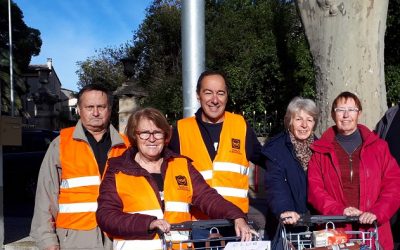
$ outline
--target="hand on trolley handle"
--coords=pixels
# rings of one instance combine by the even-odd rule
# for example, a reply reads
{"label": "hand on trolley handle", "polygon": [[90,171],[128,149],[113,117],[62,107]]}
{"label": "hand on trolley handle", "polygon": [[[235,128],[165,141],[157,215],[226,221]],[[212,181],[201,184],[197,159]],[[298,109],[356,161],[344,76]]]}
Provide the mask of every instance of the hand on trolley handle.
{"label": "hand on trolley handle", "polygon": [[253,237],[254,236],[259,237],[258,233],[253,229],[251,229],[247,222],[242,218],[239,218],[234,220],[234,224],[235,228],[236,236],[241,237],[241,241],[251,241]]}
{"label": "hand on trolley handle", "polygon": [[364,212],[356,208],[352,207],[348,207],[344,209],[343,214],[346,216],[358,216],[360,224],[373,224],[377,219],[376,215],[370,212]]}
{"label": "hand on trolley handle", "polygon": [[[237,238],[238,237],[240,237],[242,242],[245,241],[250,241],[254,238],[252,237],[254,236],[258,238],[259,236],[257,232],[253,229],[251,229],[247,222],[242,218],[239,218],[234,220],[234,226]],[[164,233],[168,235],[170,235],[171,225],[166,220],[162,219],[156,219],[151,222],[149,228],[151,230],[155,230],[160,233]]]}
{"label": "hand on trolley handle", "polygon": [[[357,222],[361,224],[370,224],[377,228],[377,223],[376,216],[373,214],[369,212],[365,212],[358,216],[336,215],[329,216],[325,215],[313,215],[301,214],[300,217],[295,224],[292,225],[297,226],[309,226],[315,224],[322,224],[328,222],[326,221],[330,221],[334,223],[355,223]],[[280,223],[284,224],[288,224],[289,223],[284,223],[283,219],[281,219]]]}
{"label": "hand on trolley handle", "polygon": [[170,235],[171,226],[166,220],[162,219],[156,219],[151,222],[149,226],[149,230],[153,230]]}
{"label": "hand on trolley handle", "polygon": [[300,218],[301,217],[297,212],[293,211],[286,211],[282,213],[281,212],[280,218],[283,224],[289,224],[293,225],[297,223],[297,222]]}
{"label": "hand on trolley handle", "polygon": [[[175,231],[183,231],[187,230],[191,231],[194,228],[208,229],[212,227],[216,227],[217,228],[221,227],[234,226],[236,235],[238,238],[239,236],[241,241],[250,241],[255,238],[259,239],[260,237],[255,228],[252,221],[248,223],[244,218],[239,218],[232,221],[224,219],[205,220],[193,221],[188,221],[180,223],[172,224],[170,230]],[[252,227],[249,226],[252,225]]]}

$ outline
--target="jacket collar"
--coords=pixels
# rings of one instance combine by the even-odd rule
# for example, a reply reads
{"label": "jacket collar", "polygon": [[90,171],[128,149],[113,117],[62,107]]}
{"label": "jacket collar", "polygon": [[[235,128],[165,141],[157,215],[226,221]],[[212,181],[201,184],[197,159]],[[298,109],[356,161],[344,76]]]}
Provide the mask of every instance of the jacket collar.
{"label": "jacket collar", "polygon": [[[113,147],[124,144],[124,141],[118,131],[110,124],[108,129],[109,129],[110,136],[111,140],[111,147]],[[79,120],[76,125],[73,134],[73,139],[80,140],[84,141],[88,143],[87,137],[86,137],[85,133],[81,120]]]}
{"label": "jacket collar", "polygon": [[[314,151],[322,153],[326,153],[332,151],[334,148],[334,143],[337,129],[336,125],[327,129],[323,134],[320,139],[316,141],[311,145],[311,149]],[[358,124],[357,127],[359,129],[362,139],[362,146],[363,148],[368,146],[372,143],[379,139],[376,135],[365,126],[361,124]]]}
{"label": "jacket collar", "polygon": [[[148,175],[148,172],[139,165],[134,159],[135,156],[138,151],[137,147],[131,146],[119,157],[114,158],[110,159],[110,171],[116,173],[121,171],[122,172],[131,175],[139,176]],[[163,159],[163,162],[161,166],[161,172],[163,176],[165,175],[167,164],[170,160],[179,156],[168,148],[164,146],[164,149],[161,155]]]}
{"label": "jacket collar", "polygon": [[[196,111],[195,116],[196,121],[197,119],[198,124],[202,124],[207,123],[203,121],[202,118],[203,109],[201,107]],[[224,114],[225,117],[227,111],[225,109]],[[220,122],[218,123],[224,123],[222,122],[224,121]]]}

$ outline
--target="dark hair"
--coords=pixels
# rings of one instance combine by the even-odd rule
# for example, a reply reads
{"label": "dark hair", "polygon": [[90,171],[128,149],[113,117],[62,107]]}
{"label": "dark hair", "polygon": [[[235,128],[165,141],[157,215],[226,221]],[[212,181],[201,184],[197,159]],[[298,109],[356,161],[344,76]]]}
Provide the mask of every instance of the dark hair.
{"label": "dark hair", "polygon": [[77,99],[77,103],[79,106],[81,99],[82,95],[86,92],[91,91],[100,91],[106,94],[108,100],[108,104],[111,108],[112,106],[113,100],[113,96],[112,96],[110,91],[102,85],[101,84],[93,83],[95,84],[90,84],[86,85],[78,92]]}
{"label": "dark hair", "polygon": [[222,77],[224,80],[224,81],[228,95],[229,93],[229,87],[226,75],[223,72],[219,71],[211,70],[207,70],[203,72],[202,72],[198,79],[196,87],[196,93],[199,94],[200,94],[200,92],[202,81],[205,77],[214,75],[218,75]]}
{"label": "dark hair", "polygon": [[158,110],[154,108],[144,108],[136,111],[129,116],[125,132],[128,138],[131,145],[137,146],[136,132],[138,124],[141,119],[145,118],[153,122],[156,126],[162,130],[165,136],[165,141],[166,145],[169,141],[171,136],[171,129],[169,124],[164,115]]}
{"label": "dark hair", "polygon": [[332,117],[334,117],[334,115],[335,111],[334,111],[337,106],[338,102],[342,99],[346,100],[345,101],[345,102],[349,99],[353,99],[356,105],[360,112],[361,110],[362,112],[362,107],[361,102],[358,97],[354,94],[350,92],[346,91],[341,93],[334,99],[334,100],[332,104],[331,113]]}

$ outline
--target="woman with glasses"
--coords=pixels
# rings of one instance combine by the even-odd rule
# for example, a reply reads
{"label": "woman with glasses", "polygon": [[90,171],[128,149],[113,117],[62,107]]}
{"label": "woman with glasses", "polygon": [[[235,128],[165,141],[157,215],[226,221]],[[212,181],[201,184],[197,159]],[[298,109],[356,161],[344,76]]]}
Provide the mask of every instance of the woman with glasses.
{"label": "woman with glasses", "polygon": [[[208,186],[202,176],[193,166],[190,159],[176,154],[171,151],[166,147],[171,135],[170,125],[160,111],[152,108],[145,108],[136,112],[129,117],[126,129],[126,133],[132,146],[122,156],[110,159],[108,169],[100,187],[100,195],[98,199],[97,221],[101,229],[114,238],[114,249],[161,249],[161,241],[156,232],[170,233],[171,224],[190,220],[189,206],[195,206],[212,218],[227,219],[234,220],[236,234],[241,237],[243,241],[251,240],[251,231],[245,219],[246,215],[237,207],[224,199],[213,189]],[[186,234],[171,234],[172,239],[185,239]]]}
{"label": "woman with glasses", "polygon": [[[336,97],[332,104],[331,113],[335,125],[329,128],[311,147],[313,152],[308,169],[308,200],[322,215],[335,215],[358,216],[360,224],[358,230],[371,230],[371,225],[376,219],[378,223],[379,241],[383,249],[393,249],[393,241],[389,221],[400,205],[400,170],[395,159],[391,155],[386,142],[378,137],[365,126],[357,123],[362,113],[362,108],[360,100],[355,94],[348,92],[343,92]],[[351,230],[350,224],[347,229]]]}

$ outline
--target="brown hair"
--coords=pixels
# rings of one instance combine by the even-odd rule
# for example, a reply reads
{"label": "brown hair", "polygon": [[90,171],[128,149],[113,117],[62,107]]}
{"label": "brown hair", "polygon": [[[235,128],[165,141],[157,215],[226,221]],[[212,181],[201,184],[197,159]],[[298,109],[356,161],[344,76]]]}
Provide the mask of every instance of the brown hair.
{"label": "brown hair", "polygon": [[339,101],[343,99],[344,99],[346,103],[348,99],[353,99],[356,105],[360,112],[361,110],[362,112],[362,107],[360,99],[354,94],[350,92],[347,91],[340,93],[334,100],[332,104],[331,112],[331,116],[334,117],[335,112],[335,108],[336,108]]}
{"label": "brown hair", "polygon": [[155,126],[159,128],[163,131],[166,145],[169,141],[171,136],[171,129],[164,115],[158,110],[154,108],[144,108],[138,110],[130,115],[128,119],[127,125],[125,131],[131,145],[133,146],[137,146],[136,130],[140,120],[145,118],[153,122]]}

